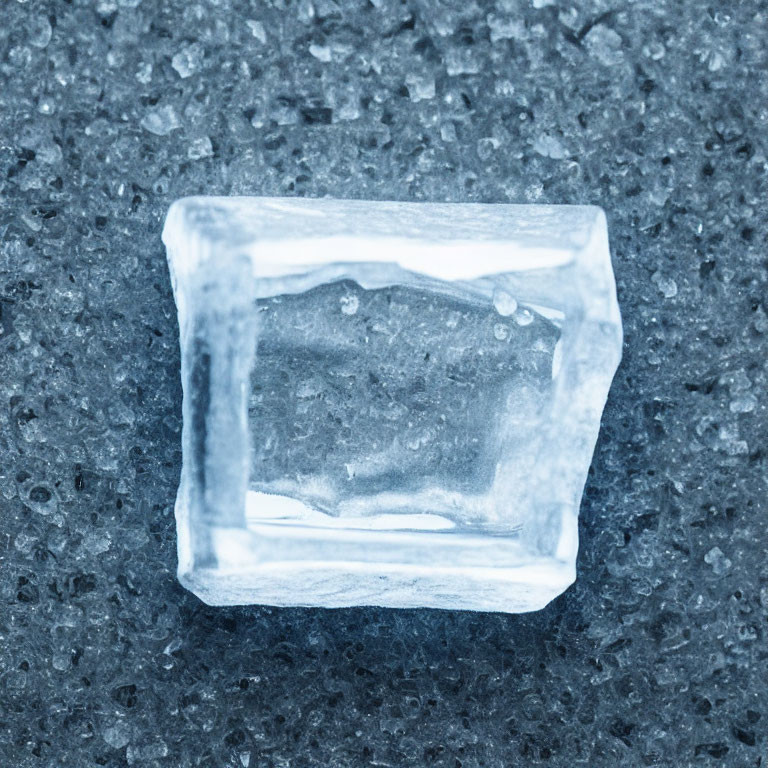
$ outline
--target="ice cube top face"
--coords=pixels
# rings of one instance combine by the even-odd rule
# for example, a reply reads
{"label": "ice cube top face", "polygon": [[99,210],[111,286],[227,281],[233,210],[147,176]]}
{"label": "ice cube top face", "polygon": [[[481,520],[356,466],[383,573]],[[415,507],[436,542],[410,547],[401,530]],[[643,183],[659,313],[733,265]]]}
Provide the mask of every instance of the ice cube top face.
{"label": "ice cube top face", "polygon": [[173,204],[163,230],[179,314],[184,395],[183,468],[176,506],[180,580],[211,604],[262,603],[278,605],[432,607],[526,612],[541,607],[574,581],[578,509],[609,385],[621,355],[621,328],[603,213],[595,207],[404,203],[273,198],[189,198]]}

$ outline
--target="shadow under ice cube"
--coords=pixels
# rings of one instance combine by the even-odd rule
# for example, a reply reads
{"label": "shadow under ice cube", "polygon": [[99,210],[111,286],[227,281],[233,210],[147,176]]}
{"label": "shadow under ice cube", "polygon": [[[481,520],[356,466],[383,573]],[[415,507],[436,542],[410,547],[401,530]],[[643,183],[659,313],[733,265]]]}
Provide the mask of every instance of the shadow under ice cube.
{"label": "shadow under ice cube", "polygon": [[182,351],[183,413],[183,470],[176,502],[180,580],[210,604],[266,603],[276,605],[434,607],[517,612],[541,608],[574,581],[579,504],[610,382],[620,359],[622,337],[604,215],[595,207],[403,203],[273,198],[196,198],[180,200],[170,208],[163,234],[178,308]]}

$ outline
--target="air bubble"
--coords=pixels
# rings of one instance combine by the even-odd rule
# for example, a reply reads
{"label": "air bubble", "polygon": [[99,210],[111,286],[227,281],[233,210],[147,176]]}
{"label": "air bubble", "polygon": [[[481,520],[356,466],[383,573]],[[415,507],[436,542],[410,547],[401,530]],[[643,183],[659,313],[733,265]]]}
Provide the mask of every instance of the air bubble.
{"label": "air bubble", "polygon": [[504,341],[508,339],[510,334],[508,326],[501,323],[497,323],[494,327],[494,337],[500,341]]}
{"label": "air bubble", "polygon": [[520,326],[525,326],[529,325],[533,322],[534,318],[533,314],[529,309],[520,308],[515,312],[513,320]]}
{"label": "air bubble", "polygon": [[342,313],[350,316],[355,315],[359,307],[359,298],[355,295],[348,295],[342,297],[340,300]]}
{"label": "air bubble", "polygon": [[510,316],[518,309],[518,303],[510,294],[505,291],[497,289],[494,293],[493,298],[493,303],[496,310],[501,316]]}

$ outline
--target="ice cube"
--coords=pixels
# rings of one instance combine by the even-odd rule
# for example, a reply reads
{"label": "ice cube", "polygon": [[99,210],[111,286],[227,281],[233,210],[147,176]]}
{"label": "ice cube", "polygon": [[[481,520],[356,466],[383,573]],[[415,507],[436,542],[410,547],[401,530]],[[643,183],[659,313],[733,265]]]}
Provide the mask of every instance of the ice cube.
{"label": "ice cube", "polygon": [[595,207],[409,203],[298,199],[198,197],[174,202],[163,232],[179,314],[184,395],[183,469],[176,505],[180,581],[210,604],[262,603],[276,605],[431,607],[519,612],[541,608],[575,579],[578,510],[608,388],[620,358],[622,336],[604,215]]}

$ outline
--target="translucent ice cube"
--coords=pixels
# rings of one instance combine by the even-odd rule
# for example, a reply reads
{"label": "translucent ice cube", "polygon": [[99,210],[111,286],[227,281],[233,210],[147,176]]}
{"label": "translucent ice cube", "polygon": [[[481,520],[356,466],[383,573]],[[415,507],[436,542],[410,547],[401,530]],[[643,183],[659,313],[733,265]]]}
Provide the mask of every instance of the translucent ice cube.
{"label": "translucent ice cube", "polygon": [[578,510],[608,388],[620,357],[621,331],[604,216],[594,207],[403,203],[263,198],[188,198],[171,206],[164,232],[180,322],[184,395],[183,470],[176,506],[180,581],[209,603],[340,606],[365,604],[519,611],[541,608],[575,579]]}

